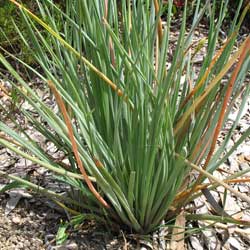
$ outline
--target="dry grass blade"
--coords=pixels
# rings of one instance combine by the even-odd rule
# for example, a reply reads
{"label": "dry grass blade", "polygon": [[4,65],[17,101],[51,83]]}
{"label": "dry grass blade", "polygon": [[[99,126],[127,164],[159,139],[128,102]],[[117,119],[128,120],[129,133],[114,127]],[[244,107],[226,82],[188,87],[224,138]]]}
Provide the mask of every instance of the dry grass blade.
{"label": "dry grass blade", "polygon": [[[250,50],[250,36],[248,36],[245,41],[241,47],[239,57],[239,61],[232,75],[224,98],[223,103],[221,110],[221,114],[220,114],[218,122],[215,128],[214,135],[213,135],[211,144],[209,152],[203,167],[204,171],[205,170],[214,152],[215,147],[224,119],[226,112],[227,106],[237,77],[239,72],[246,57],[249,54]],[[200,184],[203,174],[201,171],[196,181],[191,190],[186,193],[185,197],[187,197],[196,190],[196,186]],[[205,149],[208,145],[208,142],[205,147]]]}
{"label": "dry grass blade", "polygon": [[[235,69],[229,82],[227,91],[226,92],[222,107],[218,122],[215,129],[213,137],[212,142],[208,155],[204,164],[203,169],[206,169],[211,158],[214,152],[217,140],[223,123],[227,108],[228,103],[235,83],[239,72],[246,57],[249,54],[250,50],[250,36],[246,39],[246,43],[244,45],[243,50],[239,58],[239,62],[237,64]],[[198,184],[202,177],[201,173],[198,178],[196,183]]]}
{"label": "dry grass blade", "polygon": [[77,163],[80,170],[90,190],[94,195],[100,202],[104,207],[109,208],[109,206],[107,203],[101,196],[97,191],[93,185],[87,174],[79,155],[78,151],[77,144],[74,137],[73,129],[72,125],[62,98],[56,89],[56,88],[52,82],[48,80],[48,84],[52,91],[56,99],[58,105],[62,113],[67,127],[70,140],[72,145],[72,149]]}
{"label": "dry grass blade", "polygon": [[[179,158],[183,159],[184,162],[191,167],[197,171],[204,176],[205,176],[210,179],[222,186],[226,189],[231,192],[238,197],[250,204],[250,197],[247,196],[239,192],[233,188],[231,187],[223,181],[215,177],[211,174],[205,170],[192,163],[186,159],[184,158],[180,155],[176,153],[174,154]],[[188,197],[190,194],[190,192],[188,192]]]}
{"label": "dry grass blade", "polygon": [[177,122],[174,131],[174,133],[176,136],[183,127],[185,123],[189,118],[190,116],[195,110],[205,99],[212,90],[225,75],[235,62],[240,55],[242,54],[246,44],[248,43],[248,37],[242,44],[239,48],[238,51],[235,52],[230,59],[219,73],[217,74],[206,88],[199,97],[196,98],[193,103],[183,115]]}
{"label": "dry grass blade", "polygon": [[[238,179],[223,180],[224,183],[250,183],[250,178],[236,178]],[[215,182],[211,182],[209,183],[198,185],[197,185],[193,191],[196,192],[198,192],[209,187],[213,185],[214,185],[218,184]],[[178,200],[179,200],[186,196],[187,196],[187,194],[191,191],[189,190],[185,190],[181,192],[176,195],[175,201],[177,204]]]}
{"label": "dry grass blade", "polygon": [[242,53],[240,56],[239,60],[230,80],[226,94],[223,104],[220,116],[219,115],[219,120],[217,124],[213,138],[212,144],[210,150],[203,168],[206,169],[207,166],[211,158],[214,151],[217,140],[222,126],[226,111],[228,102],[230,98],[236,79],[243,63],[244,63],[244,59],[246,58],[247,54],[249,54],[250,50],[250,37],[248,37]]}
{"label": "dry grass blade", "polygon": [[[161,17],[159,17],[158,26],[158,32],[159,44],[161,45],[163,37],[163,33],[162,22]],[[159,15],[159,5],[158,0],[154,0],[154,4],[155,8],[156,16]]]}
{"label": "dry grass blade", "polygon": [[8,137],[2,132],[0,132],[0,138],[1,138],[19,147],[21,146],[18,142],[13,139],[12,139]]}

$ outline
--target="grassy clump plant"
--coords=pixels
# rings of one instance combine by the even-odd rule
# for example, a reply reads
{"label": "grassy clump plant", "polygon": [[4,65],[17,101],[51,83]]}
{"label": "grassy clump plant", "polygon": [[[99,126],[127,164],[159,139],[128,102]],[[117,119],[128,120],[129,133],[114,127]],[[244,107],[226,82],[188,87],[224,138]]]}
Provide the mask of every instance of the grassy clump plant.
{"label": "grassy clump plant", "polygon": [[[27,134],[25,130],[18,123],[12,129],[0,121],[0,144],[54,173],[56,179],[71,185],[72,191],[67,197],[41,187],[38,190],[49,196],[69,212],[113,224],[117,224],[141,234],[149,233],[157,229],[163,220],[172,220],[188,202],[192,200],[202,189],[221,185],[250,203],[250,199],[229,186],[226,182],[215,178],[212,174],[250,133],[250,129],[246,130],[227,154],[223,155],[224,150],[241,116],[241,110],[249,95],[250,86],[243,81],[249,68],[250,37],[248,37],[234,50],[238,31],[248,7],[239,15],[242,1],[240,2],[227,39],[218,51],[217,46],[218,36],[227,8],[227,1],[221,1],[219,17],[215,20],[214,16],[218,6],[218,1],[208,1],[201,8],[198,0],[191,28],[187,30],[185,6],[178,40],[170,62],[169,53],[172,1],[168,1],[168,9],[162,21],[161,13],[166,12],[160,1],[71,0],[66,2],[65,11],[61,11],[51,0],[37,1],[41,16],[41,19],[16,1],[10,0],[23,14],[29,39],[22,37],[25,44],[31,48],[35,59],[42,69],[38,71],[20,61],[30,71],[38,76],[50,90],[59,108],[57,113],[40,99],[38,95],[1,54],[0,62],[13,76],[12,86],[21,98],[33,108],[33,112],[26,111],[21,105],[17,108],[35,129],[65,154],[68,164],[58,161]],[[195,50],[192,38],[202,16],[207,9],[210,11],[210,27],[206,45],[196,44],[199,49]],[[229,113],[239,96],[241,96],[240,108],[236,119],[220,147],[216,149],[216,141],[228,118]],[[206,46],[206,53],[198,73],[194,71],[194,56],[202,46]],[[0,174],[37,190],[38,186],[28,181],[0,171]],[[59,31],[54,18],[55,12],[65,26]],[[188,181],[192,173],[198,173],[198,179]],[[200,185],[206,178],[210,178],[210,184]],[[240,222],[228,217],[229,222]],[[187,213],[190,219],[198,218]],[[35,111],[40,117],[33,116]],[[169,60],[170,67],[165,66]]]}

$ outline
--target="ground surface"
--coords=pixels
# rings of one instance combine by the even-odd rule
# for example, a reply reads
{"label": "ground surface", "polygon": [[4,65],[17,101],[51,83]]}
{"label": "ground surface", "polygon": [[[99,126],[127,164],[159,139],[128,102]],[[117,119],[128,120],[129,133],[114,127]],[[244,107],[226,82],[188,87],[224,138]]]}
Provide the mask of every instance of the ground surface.
{"label": "ground surface", "polygon": [[[133,239],[122,232],[112,233],[106,228],[102,227],[91,221],[86,222],[77,230],[70,230],[68,239],[64,245],[56,246],[55,238],[61,220],[67,220],[67,214],[45,198],[26,191],[22,189],[17,189],[0,195],[0,250],[38,249],[89,249],[93,250],[102,249],[171,249],[168,241],[164,247],[156,236],[150,243]],[[186,222],[186,226],[190,229],[199,228],[201,232],[194,234],[185,240],[185,249],[191,250],[212,249],[237,249],[241,250],[250,249],[250,228],[238,226],[233,226],[229,224],[218,224],[206,230],[202,229],[208,225],[206,222],[193,223]],[[14,173],[19,176],[28,176],[34,180],[37,184],[48,186],[57,192],[64,188],[53,181],[47,171],[31,163],[20,158],[16,155],[4,148],[0,148],[0,170],[10,173]],[[221,167],[225,172],[216,172],[217,177],[224,178],[229,174],[241,170],[250,168],[250,139],[249,137]],[[249,206],[244,202],[232,195],[228,194],[225,209],[229,214],[233,214],[236,218],[250,221],[250,215]],[[241,121],[229,143],[227,150],[232,146],[237,139],[250,125],[250,99],[249,99],[242,116]],[[200,197],[191,204],[196,207],[196,212],[201,213],[212,212],[211,208],[204,197]],[[246,195],[250,195],[250,185],[246,183],[241,184],[237,183],[232,186]],[[212,193],[219,203],[223,198],[224,188],[219,188]],[[196,33],[196,40],[200,39],[206,35],[206,27],[202,25]],[[40,85],[41,97],[47,101],[48,94]],[[30,127],[30,134],[38,139],[41,143],[46,143],[33,131]],[[0,187],[8,183],[5,178],[0,177]],[[197,58],[197,69],[204,56],[200,54]],[[233,123],[235,118],[232,111],[231,118],[228,124]],[[54,151],[53,146],[44,144],[48,149]],[[176,35],[173,29],[173,46],[174,46]],[[3,96],[0,101],[6,101]],[[218,143],[219,144],[223,136],[223,133]],[[249,173],[245,177],[250,178]],[[235,106],[235,111],[239,108]],[[224,131],[226,134],[227,127]]]}

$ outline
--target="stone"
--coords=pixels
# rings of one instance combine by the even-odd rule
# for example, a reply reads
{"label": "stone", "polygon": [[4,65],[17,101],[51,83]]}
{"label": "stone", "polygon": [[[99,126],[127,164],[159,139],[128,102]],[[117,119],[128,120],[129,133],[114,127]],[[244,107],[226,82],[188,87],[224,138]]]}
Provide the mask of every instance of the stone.
{"label": "stone", "polygon": [[[220,244],[219,240],[216,236],[216,232],[213,230],[208,230],[204,229],[206,230],[202,230],[203,239],[204,241],[206,246],[209,246],[210,249],[219,250],[220,248]],[[204,225],[205,227],[205,224]]]}
{"label": "stone", "polygon": [[225,211],[230,215],[236,214],[241,211],[240,207],[238,205],[235,200],[228,191],[227,195],[226,200],[224,207]]}
{"label": "stone", "polygon": [[239,166],[237,161],[234,157],[230,156],[228,157],[228,161],[230,168],[231,171],[236,172],[239,170]]}
{"label": "stone", "polygon": [[249,164],[248,164],[244,162],[242,163],[240,163],[239,168],[240,166],[240,170],[245,170],[249,169],[250,171],[250,167]]}
{"label": "stone", "polygon": [[241,193],[248,193],[250,190],[248,186],[246,185],[238,185],[238,188]]}
{"label": "stone", "polygon": [[192,236],[190,236],[190,243],[193,249],[198,250],[203,250],[204,248],[201,244],[200,240],[196,237]]}
{"label": "stone", "polygon": [[12,222],[16,224],[21,224],[21,218],[19,216],[15,216],[12,218]]}
{"label": "stone", "polygon": [[76,243],[74,242],[68,242],[68,240],[65,244],[51,248],[54,250],[78,250],[78,247]]}
{"label": "stone", "polygon": [[236,238],[232,237],[231,236],[228,240],[229,245],[230,243],[231,249],[240,250],[242,249],[243,250],[243,249],[240,243]]}

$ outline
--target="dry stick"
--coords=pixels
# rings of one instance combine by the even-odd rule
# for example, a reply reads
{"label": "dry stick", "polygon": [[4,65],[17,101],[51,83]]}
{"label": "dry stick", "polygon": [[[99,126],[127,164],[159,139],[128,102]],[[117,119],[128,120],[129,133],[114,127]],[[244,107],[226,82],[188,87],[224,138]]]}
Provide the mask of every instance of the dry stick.
{"label": "dry stick", "polygon": [[[200,191],[204,194],[202,191],[207,189],[208,190],[213,190],[221,184],[216,182],[210,182],[212,183],[208,183],[196,186],[196,187],[194,192],[198,192]],[[230,184],[231,183],[250,183],[250,179],[224,179],[223,182],[226,183]],[[190,190],[185,191],[187,192],[182,192],[178,194],[177,195],[174,201],[174,203],[179,203],[181,199],[182,201],[183,199],[183,197],[188,195],[190,194]],[[187,199],[186,200],[187,202],[191,201],[195,198],[201,195],[199,194],[195,194]],[[213,207],[209,200],[207,200],[210,204]],[[181,209],[179,208],[178,208],[179,210],[176,209],[176,211],[179,211]],[[217,202],[216,202],[217,204],[219,203]]]}
{"label": "dry stick", "polygon": [[109,208],[109,206],[107,203],[97,191],[93,185],[87,174],[79,155],[78,150],[77,144],[74,137],[73,128],[65,106],[62,98],[58,92],[52,81],[50,81],[49,79],[48,84],[52,91],[55,96],[57,103],[62,113],[67,127],[70,140],[72,145],[72,149],[77,162],[79,168],[84,178],[86,183],[88,186],[90,190],[94,195],[100,202],[104,207]]}
{"label": "dry stick", "polygon": [[9,138],[8,138],[4,132],[0,132],[0,138],[1,138],[19,147],[21,147],[21,144],[16,141],[16,140]]}
{"label": "dry stick", "polygon": [[180,158],[188,165],[197,171],[204,176],[205,176],[210,179],[224,187],[224,188],[228,190],[234,194],[238,197],[250,204],[250,197],[239,192],[233,188],[231,187],[223,181],[222,181],[205,170],[200,168],[200,167],[192,163],[179,154],[177,153],[174,154],[179,158]]}
{"label": "dry stick", "polygon": [[223,182],[232,183],[246,183],[250,182],[250,178],[241,178],[237,179],[226,180]]}
{"label": "dry stick", "polygon": [[[250,178],[240,178],[236,179],[224,179],[223,182],[228,183],[250,183]],[[212,182],[208,183],[199,185],[196,186],[194,192],[198,192],[210,187],[208,186],[212,186],[218,184],[214,182]],[[180,191],[176,196],[174,204],[175,203],[179,203],[177,202],[183,198],[183,197],[187,196],[188,193],[189,195],[190,190]]]}

